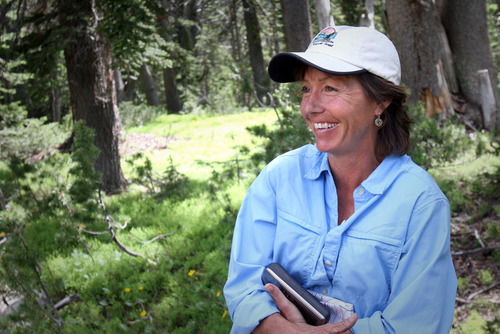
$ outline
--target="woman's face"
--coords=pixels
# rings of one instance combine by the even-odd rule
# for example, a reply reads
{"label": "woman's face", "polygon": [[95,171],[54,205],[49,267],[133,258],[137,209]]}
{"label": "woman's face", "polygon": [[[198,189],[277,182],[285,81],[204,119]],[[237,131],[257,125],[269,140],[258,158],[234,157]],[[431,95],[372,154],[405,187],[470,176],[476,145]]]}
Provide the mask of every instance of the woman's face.
{"label": "woman's face", "polygon": [[384,107],[367,98],[359,81],[353,76],[333,76],[310,67],[306,71],[304,77],[301,82],[303,95],[301,105],[302,115],[315,135],[318,151],[326,152],[339,157],[349,156],[354,157],[359,157],[366,154],[374,156],[377,131],[374,121],[375,117],[383,112]]}

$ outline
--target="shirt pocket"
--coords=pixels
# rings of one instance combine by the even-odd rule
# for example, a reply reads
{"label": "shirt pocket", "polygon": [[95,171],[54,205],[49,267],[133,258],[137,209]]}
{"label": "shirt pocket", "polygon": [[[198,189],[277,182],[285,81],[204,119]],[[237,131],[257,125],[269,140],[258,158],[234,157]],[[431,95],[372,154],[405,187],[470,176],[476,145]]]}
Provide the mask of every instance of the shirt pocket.
{"label": "shirt pocket", "polygon": [[383,310],[387,304],[391,291],[391,280],[401,254],[401,241],[384,235],[380,235],[358,231],[353,231],[347,230],[343,236],[336,269],[334,275],[333,286],[342,287],[343,294],[347,296],[348,300],[356,305],[356,312],[360,313],[360,317],[371,314],[378,310]]}
{"label": "shirt pocket", "polygon": [[320,249],[319,244],[321,240],[321,231],[319,227],[311,225],[305,220],[284,211],[278,210],[275,245],[273,257],[275,261],[279,263],[294,277],[304,283],[311,274],[315,261],[312,260],[316,258]]}

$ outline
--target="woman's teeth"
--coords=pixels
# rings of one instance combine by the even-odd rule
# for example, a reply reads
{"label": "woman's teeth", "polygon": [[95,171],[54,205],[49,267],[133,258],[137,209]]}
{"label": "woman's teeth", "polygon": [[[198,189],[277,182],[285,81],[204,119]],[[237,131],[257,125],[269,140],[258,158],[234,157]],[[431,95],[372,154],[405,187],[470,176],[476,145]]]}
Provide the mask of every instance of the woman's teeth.
{"label": "woman's teeth", "polygon": [[331,128],[337,125],[339,123],[314,123],[314,128],[317,129],[326,129]]}

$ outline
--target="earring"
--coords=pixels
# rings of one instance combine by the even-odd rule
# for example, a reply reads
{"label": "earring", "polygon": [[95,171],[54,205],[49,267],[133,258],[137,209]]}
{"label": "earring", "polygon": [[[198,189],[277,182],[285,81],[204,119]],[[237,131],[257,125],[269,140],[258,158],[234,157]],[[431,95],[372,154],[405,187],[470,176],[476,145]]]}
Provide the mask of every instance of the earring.
{"label": "earring", "polygon": [[374,123],[377,127],[381,127],[383,125],[383,121],[380,117],[380,115],[377,115],[377,117],[374,122]]}

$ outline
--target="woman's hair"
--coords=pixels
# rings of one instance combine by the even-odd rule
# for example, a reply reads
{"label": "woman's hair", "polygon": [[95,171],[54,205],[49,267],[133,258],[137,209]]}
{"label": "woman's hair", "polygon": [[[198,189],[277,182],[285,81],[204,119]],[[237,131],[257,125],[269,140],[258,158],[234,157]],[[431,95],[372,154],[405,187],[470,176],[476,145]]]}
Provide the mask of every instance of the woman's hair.
{"label": "woman's hair", "polygon": [[411,147],[410,134],[411,119],[407,113],[408,107],[404,104],[407,97],[406,93],[401,86],[396,85],[378,76],[368,72],[356,75],[368,98],[378,103],[382,103],[386,101],[391,101],[389,105],[380,116],[383,121],[383,125],[378,129],[377,140],[375,149],[376,157],[381,161],[387,156],[393,153],[400,155],[407,154]]}

